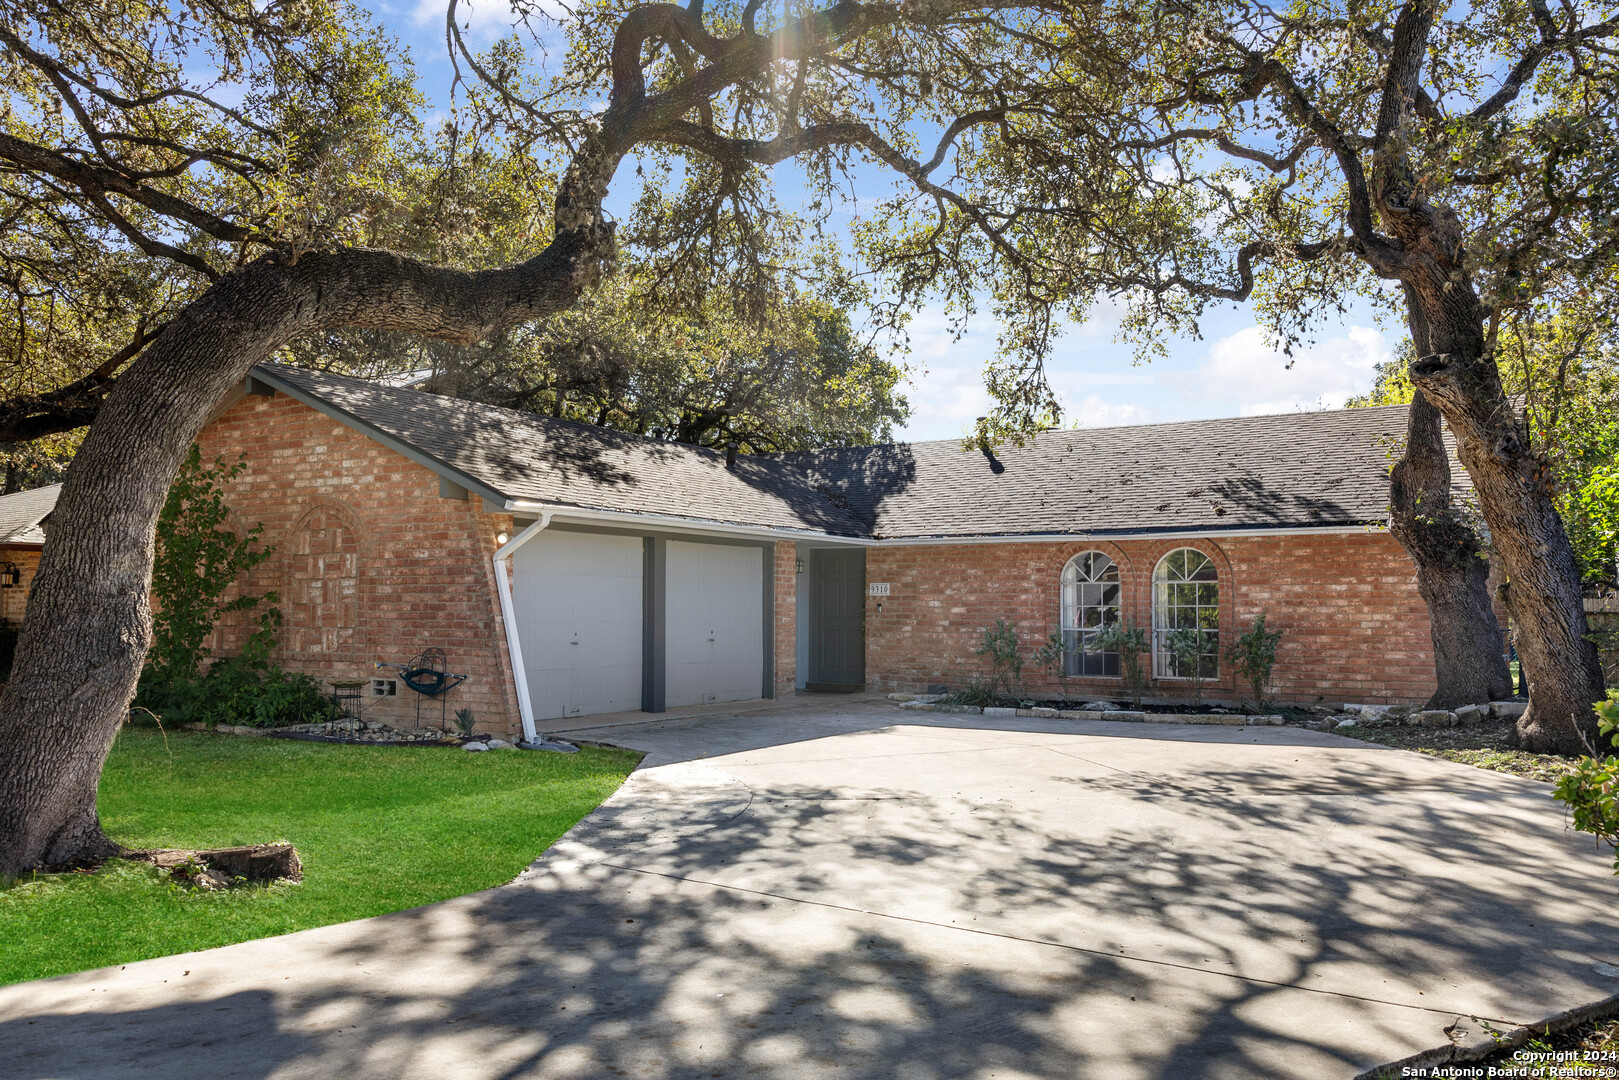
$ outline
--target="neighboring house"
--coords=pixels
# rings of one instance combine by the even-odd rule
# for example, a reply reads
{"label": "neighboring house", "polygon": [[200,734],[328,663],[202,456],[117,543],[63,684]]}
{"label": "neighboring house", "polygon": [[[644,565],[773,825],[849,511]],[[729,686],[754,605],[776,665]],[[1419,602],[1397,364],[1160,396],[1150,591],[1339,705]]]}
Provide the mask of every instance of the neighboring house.
{"label": "neighboring house", "polygon": [[0,617],[20,625],[45,538],[44,525],[55,506],[62,485],[56,484],[0,497]]}
{"label": "neighboring house", "polygon": [[[1421,702],[1434,686],[1429,625],[1408,558],[1384,529],[1389,454],[1405,427],[1403,406],[1049,433],[990,454],[949,441],[727,459],[726,454],[363,381],[266,364],[221,409],[199,438],[205,457],[246,458],[227,498],[242,524],[262,523],[275,552],[242,587],[278,593],[285,619],[277,662],[323,679],[371,679],[367,717],[412,721],[419,701],[387,666],[436,646],[468,681],[451,693],[449,708],[472,707],[483,727],[542,728],[572,716],[780,696],[801,689],[923,690],[963,684],[984,667],[974,650],[997,617],[1011,620],[1029,652],[1060,625],[1071,647],[1062,684],[1073,697],[1120,697],[1117,658],[1088,648],[1097,627],[1121,616],[1157,631],[1194,623],[1212,632],[1201,670],[1204,697],[1231,700],[1243,694],[1223,650],[1262,611],[1283,632],[1275,692],[1286,701]],[[1161,650],[1151,660],[1149,697],[1185,699],[1193,684]],[[1058,681],[1026,667],[1031,694],[1056,696]],[[244,630],[236,626],[219,637],[226,652]],[[438,722],[438,705],[425,701],[421,717]]]}

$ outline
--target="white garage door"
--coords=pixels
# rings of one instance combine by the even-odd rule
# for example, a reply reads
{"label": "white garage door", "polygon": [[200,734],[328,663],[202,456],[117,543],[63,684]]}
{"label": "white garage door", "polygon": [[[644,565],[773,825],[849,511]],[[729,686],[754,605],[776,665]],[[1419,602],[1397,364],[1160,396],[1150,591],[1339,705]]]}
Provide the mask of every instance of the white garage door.
{"label": "white garage door", "polygon": [[676,706],[760,698],[763,675],[763,552],[762,548],[670,541],[667,548],[666,665],[666,706]]}
{"label": "white garage door", "polygon": [[641,538],[552,530],[539,533],[513,555],[513,596],[518,632],[534,715],[539,719],[635,710],[642,707],[643,631],[643,548]]}

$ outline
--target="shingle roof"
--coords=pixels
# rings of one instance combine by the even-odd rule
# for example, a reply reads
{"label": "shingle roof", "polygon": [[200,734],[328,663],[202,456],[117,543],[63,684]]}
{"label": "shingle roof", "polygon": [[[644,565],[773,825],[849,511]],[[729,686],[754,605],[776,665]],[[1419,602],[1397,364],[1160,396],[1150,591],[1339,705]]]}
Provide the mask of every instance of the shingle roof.
{"label": "shingle roof", "polygon": [[958,439],[741,457],[731,470],[718,452],[355,379],[266,364],[260,373],[393,439],[504,497],[555,505],[880,539],[1123,534],[1364,525],[1386,518],[1390,458],[1405,430],[1406,408],[1399,406],[1051,432],[989,454],[963,451]]}
{"label": "shingle roof", "polygon": [[16,544],[39,545],[44,543],[45,536],[41,523],[54,510],[61,488],[60,483],[0,497],[0,544]]}
{"label": "shingle roof", "polygon": [[1023,446],[1005,445],[991,454],[963,451],[959,440],[802,452],[783,456],[841,495],[870,536],[892,538],[1131,533],[1361,525],[1386,518],[1390,458],[1407,426],[1405,406],[1383,407],[1040,433]]}
{"label": "shingle roof", "polygon": [[711,522],[857,536],[859,523],[813,487],[802,471],[771,458],[740,456],[734,468],[726,468],[724,453],[409,389],[385,387],[361,380],[275,365],[261,365],[259,372],[321,400],[507,498],[588,509],[693,518]]}

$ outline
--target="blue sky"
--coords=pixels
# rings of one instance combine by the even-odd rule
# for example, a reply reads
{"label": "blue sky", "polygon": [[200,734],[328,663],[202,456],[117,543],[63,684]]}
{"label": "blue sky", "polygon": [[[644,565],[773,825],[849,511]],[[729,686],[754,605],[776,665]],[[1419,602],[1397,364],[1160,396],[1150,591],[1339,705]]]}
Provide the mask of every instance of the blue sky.
{"label": "blue sky", "polygon": [[[1269,347],[1246,308],[1226,306],[1204,320],[1201,339],[1168,342],[1169,356],[1137,365],[1131,344],[1116,341],[1117,313],[1100,305],[1087,325],[1067,329],[1048,363],[1052,383],[1065,403],[1065,425],[1102,426],[1269,413],[1341,406],[1347,397],[1371,388],[1376,364],[1388,358],[1403,332],[1396,323],[1379,326],[1371,304],[1361,303],[1341,315],[1328,315],[1315,327],[1315,343],[1288,357]],[[900,436],[915,440],[959,437],[989,406],[980,375],[996,344],[995,320],[982,315],[968,324],[965,335],[954,341],[942,309],[921,311],[910,327],[910,385],[905,389],[914,413]],[[448,103],[451,75],[443,38],[444,0],[396,0],[373,7],[378,17],[414,55],[424,93],[440,107]],[[511,17],[504,0],[463,1],[458,8],[463,22],[471,22],[470,41],[482,45],[508,30]],[[789,178],[780,192],[786,201]]]}

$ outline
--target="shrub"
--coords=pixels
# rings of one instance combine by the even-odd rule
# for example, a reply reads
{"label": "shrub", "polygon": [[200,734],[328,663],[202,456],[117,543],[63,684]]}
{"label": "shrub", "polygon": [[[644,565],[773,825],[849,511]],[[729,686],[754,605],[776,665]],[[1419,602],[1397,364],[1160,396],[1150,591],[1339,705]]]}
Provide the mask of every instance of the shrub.
{"label": "shrub", "polygon": [[276,727],[338,719],[343,713],[323,692],[313,677],[272,666],[257,667],[238,658],[217,660],[204,678],[166,683],[161,689],[149,688],[138,700],[139,706],[150,710],[171,727],[183,723],[223,724],[256,727]]}
{"label": "shrub", "polygon": [[193,444],[167,497],[156,525],[152,588],[156,602],[152,622],[153,639],[142,675],[142,685],[151,690],[198,679],[211,652],[205,643],[222,617],[232,612],[248,612],[267,602],[266,608],[259,613],[258,626],[243,651],[258,657],[269,655],[280,620],[274,592],[259,596],[243,594],[226,601],[225,594],[237,579],[272,555],[274,548],[256,546],[263,527],[257,524],[240,537],[225,526],[231,512],[224,499],[224,485],[246,468],[244,458],[231,465],[219,459],[204,467],[198,447]]}
{"label": "shrub", "polygon": [[1226,654],[1240,676],[1253,688],[1253,703],[1256,711],[1263,711],[1265,690],[1269,683],[1276,660],[1278,644],[1284,631],[1268,631],[1265,627],[1266,614],[1262,611],[1249,630],[1237,638]]}
{"label": "shrub", "polygon": [[1150,652],[1150,642],[1146,631],[1127,618],[1107,625],[1097,638],[1096,644],[1099,649],[1117,653],[1120,660],[1120,672],[1135,708],[1140,710],[1142,693],[1146,683],[1146,675],[1141,659]]}
{"label": "shrub", "polygon": [[948,693],[940,700],[940,704],[973,707],[1019,707],[1023,703],[1017,698],[1001,692],[986,682],[977,678],[972,678],[965,687]]}
{"label": "shrub", "polygon": [[476,725],[476,718],[473,710],[467,707],[457,708],[454,715],[456,726],[463,736],[470,737],[474,732]]}
{"label": "shrub", "polygon": [[1015,698],[1021,688],[1021,675],[1023,660],[1020,651],[1020,640],[1015,628],[1009,621],[998,617],[994,626],[983,631],[982,645],[974,650],[975,655],[988,657],[987,689],[992,695],[1004,688],[1006,695]]}
{"label": "shrub", "polygon": [[[1592,834],[1615,850],[1615,872],[1619,875],[1619,758],[1610,753],[1604,757],[1594,756],[1599,752],[1593,746],[1592,755],[1580,758],[1573,773],[1559,779],[1553,797],[1568,804],[1576,830]],[[1619,702],[1608,700],[1594,706],[1599,722],[1600,737],[1608,740],[1611,746],[1619,747]]]}
{"label": "shrub", "polygon": [[1190,679],[1193,689],[1194,707],[1201,705],[1201,665],[1204,648],[1204,633],[1197,629],[1185,627],[1169,630],[1165,636],[1165,647],[1173,659],[1176,675]]}
{"label": "shrub", "polygon": [[1059,691],[1064,705],[1068,704],[1067,686],[1065,675],[1067,650],[1064,636],[1060,630],[1051,632],[1044,643],[1031,654],[1031,663],[1049,672],[1059,686]]}

